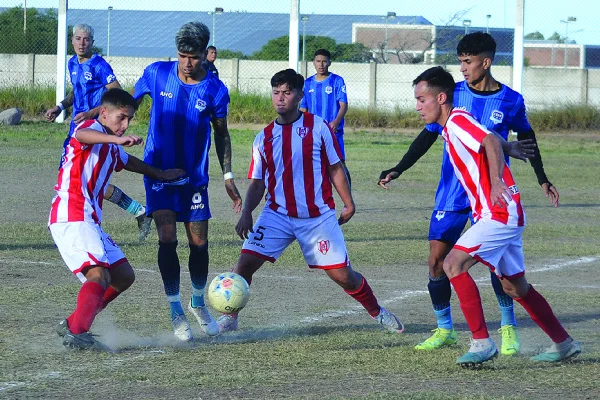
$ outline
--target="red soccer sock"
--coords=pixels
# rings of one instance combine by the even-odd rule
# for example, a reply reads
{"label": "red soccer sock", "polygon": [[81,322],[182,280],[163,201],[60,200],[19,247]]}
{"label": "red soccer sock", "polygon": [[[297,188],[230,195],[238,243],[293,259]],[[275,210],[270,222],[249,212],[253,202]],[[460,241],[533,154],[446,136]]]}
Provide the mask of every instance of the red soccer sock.
{"label": "red soccer sock", "polygon": [[474,281],[467,271],[450,279],[458,298],[466,321],[472,333],[473,339],[482,339],[489,338],[489,334],[486,325],[479,291]]}
{"label": "red soccer sock", "polygon": [[367,311],[373,318],[379,315],[380,309],[377,299],[373,293],[371,288],[368,283],[364,277],[362,277],[362,283],[358,289],[353,291],[344,289],[345,292],[359,302]]}
{"label": "red soccer sock", "polygon": [[530,285],[529,291],[525,297],[521,298],[515,298],[515,300],[523,306],[533,320],[551,339],[554,343],[559,343],[567,339],[569,335],[554,314],[546,299]]}
{"label": "red soccer sock", "polygon": [[89,331],[90,328],[96,315],[99,311],[102,303],[105,290],[98,282],[86,281],[81,288],[77,298],[77,305],[75,311],[67,318],[69,329],[73,334],[80,334]]}
{"label": "red soccer sock", "polygon": [[116,290],[111,286],[109,286],[106,290],[103,295],[102,302],[98,311],[99,312],[105,308],[111,302],[122,293]]}

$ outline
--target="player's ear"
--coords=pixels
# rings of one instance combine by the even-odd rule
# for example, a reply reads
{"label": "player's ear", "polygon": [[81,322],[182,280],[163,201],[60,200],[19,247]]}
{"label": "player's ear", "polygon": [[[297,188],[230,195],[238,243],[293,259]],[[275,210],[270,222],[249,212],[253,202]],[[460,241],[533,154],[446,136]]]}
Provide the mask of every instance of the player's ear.
{"label": "player's ear", "polygon": [[447,101],[447,96],[445,92],[442,91],[438,93],[436,97],[437,102],[441,105],[446,103]]}
{"label": "player's ear", "polygon": [[483,65],[484,69],[489,69],[491,67],[492,63],[492,59],[488,57],[485,57],[483,61]]}

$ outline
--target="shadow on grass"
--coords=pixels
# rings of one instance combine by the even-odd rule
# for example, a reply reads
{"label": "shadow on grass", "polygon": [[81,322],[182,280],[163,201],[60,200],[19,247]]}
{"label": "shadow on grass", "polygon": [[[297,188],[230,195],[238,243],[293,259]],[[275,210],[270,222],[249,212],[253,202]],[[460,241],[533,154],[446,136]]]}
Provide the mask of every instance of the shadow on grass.
{"label": "shadow on grass", "polygon": [[21,250],[40,250],[57,249],[54,243],[27,244],[23,244],[0,244],[0,251]]}

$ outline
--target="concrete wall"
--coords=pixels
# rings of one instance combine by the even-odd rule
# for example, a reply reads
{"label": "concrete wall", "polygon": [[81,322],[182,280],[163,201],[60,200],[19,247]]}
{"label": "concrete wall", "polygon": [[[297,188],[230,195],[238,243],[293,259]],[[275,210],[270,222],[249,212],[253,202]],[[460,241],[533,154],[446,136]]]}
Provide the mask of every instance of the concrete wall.
{"label": "concrete wall", "polygon": [[[329,69],[345,78],[350,104],[363,107],[372,106],[387,109],[414,107],[412,80],[428,66],[420,65],[334,63]],[[600,70],[588,70],[573,68],[530,67],[525,69],[523,92],[528,107],[532,109],[568,103],[600,105]],[[270,89],[269,84],[271,76],[276,72],[289,67],[286,61],[226,60],[218,59],[216,63],[221,78],[228,88],[248,92],[269,94]],[[34,84],[55,86],[56,55],[26,55],[0,54],[0,87],[5,87]],[[107,57],[122,86],[131,87],[139,79],[145,67],[158,59],[153,58]],[[512,82],[512,68],[508,66],[493,66],[494,78],[510,86]],[[304,74],[314,74],[314,69],[311,62],[301,62],[300,71]],[[463,79],[456,65],[447,67],[458,81]]]}

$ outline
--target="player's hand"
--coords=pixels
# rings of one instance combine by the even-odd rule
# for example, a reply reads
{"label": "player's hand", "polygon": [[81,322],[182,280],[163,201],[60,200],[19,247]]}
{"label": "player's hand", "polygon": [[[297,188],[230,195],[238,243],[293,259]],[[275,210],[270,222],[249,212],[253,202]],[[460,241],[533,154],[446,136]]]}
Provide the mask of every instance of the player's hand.
{"label": "player's hand", "polygon": [[235,227],[236,232],[241,239],[248,239],[248,233],[250,232],[254,233],[253,228],[253,223],[252,212],[244,210],[242,212],[239,220]]}
{"label": "player's hand", "polygon": [[336,133],[339,127],[339,122],[338,122],[334,120],[330,123],[329,124],[331,129],[334,134]]}
{"label": "player's hand", "polygon": [[135,145],[138,145],[143,143],[143,138],[140,137],[135,135],[125,135],[127,136],[122,136],[117,138],[117,144],[121,145],[125,147],[131,147]]}
{"label": "player's hand", "polygon": [[232,210],[233,208],[237,214],[242,210],[242,199],[240,194],[235,184],[233,179],[225,180],[225,187],[228,195],[233,202]]}
{"label": "player's hand", "polygon": [[559,193],[555,186],[548,182],[541,184],[543,190],[546,197],[549,198],[551,204],[556,208],[559,206]]}
{"label": "player's hand", "polygon": [[508,205],[508,204],[512,199],[513,194],[508,187],[502,180],[498,179],[493,179],[491,183],[491,200],[493,205],[498,205],[501,209]]}
{"label": "player's hand", "polygon": [[176,179],[185,175],[186,173],[184,170],[180,169],[168,169],[166,170],[160,171],[158,178],[158,180],[163,181],[171,181]]}
{"label": "player's hand", "polygon": [[530,158],[533,158],[535,154],[536,143],[531,139],[524,139],[526,140],[508,142],[509,148],[508,146],[509,151],[507,153],[508,156],[521,160],[525,162]]}
{"label": "player's hand", "polygon": [[398,178],[400,174],[399,173],[394,171],[387,173],[386,172],[388,171],[383,171],[380,176],[378,184],[380,187],[386,190],[388,189],[388,184],[393,180]]}
{"label": "player's hand", "polygon": [[53,122],[61,112],[62,111],[59,106],[54,106],[46,111],[45,115],[45,119],[50,122]]}
{"label": "player's hand", "polygon": [[95,113],[93,113],[89,111],[85,112],[81,112],[77,114],[73,117],[75,124],[78,124],[87,120],[93,119],[97,116],[93,114]]}
{"label": "player's hand", "polygon": [[344,207],[338,219],[338,225],[342,225],[348,222],[352,217],[355,213],[355,208],[353,204],[352,206],[348,207]]}

